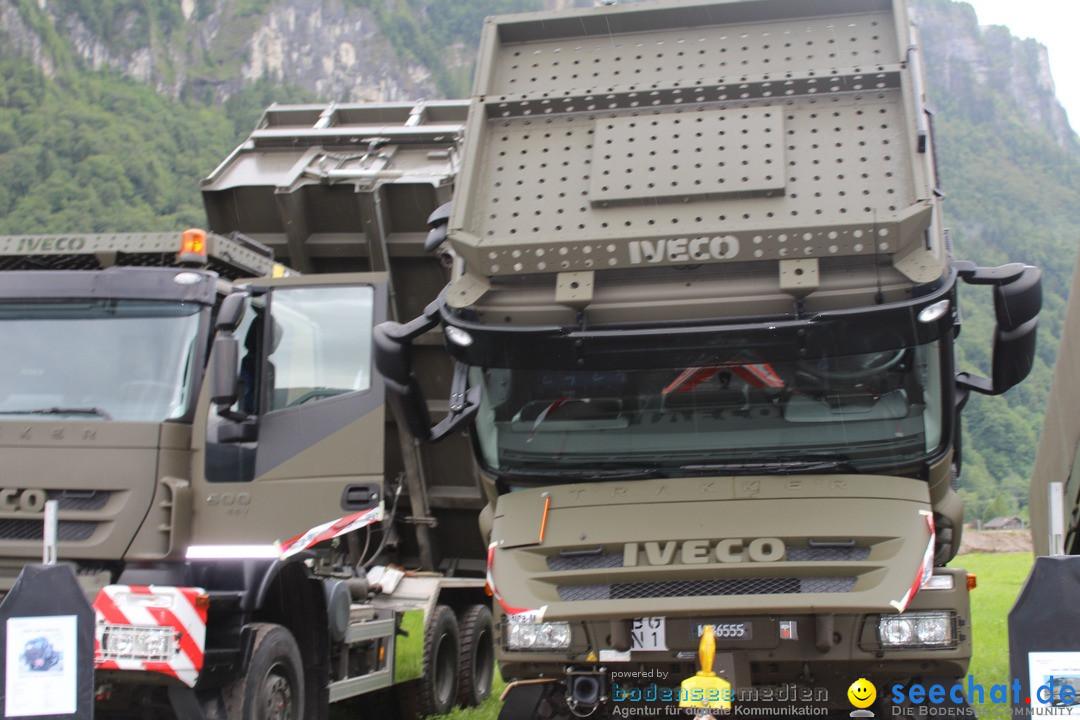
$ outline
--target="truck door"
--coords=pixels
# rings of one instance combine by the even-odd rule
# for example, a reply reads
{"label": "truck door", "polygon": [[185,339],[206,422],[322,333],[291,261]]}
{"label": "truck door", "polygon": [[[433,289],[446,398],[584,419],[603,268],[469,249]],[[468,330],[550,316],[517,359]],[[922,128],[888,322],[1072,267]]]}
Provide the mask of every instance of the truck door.
{"label": "truck door", "polygon": [[[213,388],[204,391],[201,406],[206,422],[204,451],[194,459],[203,472],[196,474],[194,544],[261,543],[285,540],[321,523],[379,505],[382,498],[384,439],[384,389],[372,366],[372,327],[386,318],[387,296],[385,274],[367,274],[259,279],[244,289],[242,318],[232,327],[219,327],[218,337],[233,337],[236,375],[231,406],[212,403]],[[211,374],[221,367],[211,356]]]}

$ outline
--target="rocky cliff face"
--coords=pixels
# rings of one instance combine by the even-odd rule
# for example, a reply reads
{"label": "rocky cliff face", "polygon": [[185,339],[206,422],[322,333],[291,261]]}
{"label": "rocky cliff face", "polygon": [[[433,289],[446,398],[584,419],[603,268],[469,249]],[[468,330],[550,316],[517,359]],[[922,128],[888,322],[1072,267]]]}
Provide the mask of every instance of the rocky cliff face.
{"label": "rocky cliff face", "polygon": [[[29,59],[49,75],[68,65],[123,73],[172,96],[222,101],[242,87],[263,78],[304,87],[319,99],[345,101],[399,101],[444,96],[447,87],[434,76],[449,69],[467,78],[475,50],[460,44],[441,52],[436,62],[424,63],[408,44],[408,33],[399,33],[396,42],[389,41],[385,26],[366,3],[349,0],[194,0],[112,3],[111,17],[99,17],[95,4],[68,0],[0,0],[0,48]],[[1003,27],[979,27],[972,6],[950,0],[912,0],[912,11],[922,35],[933,92],[976,114],[993,97],[1011,97],[1028,124],[1050,134],[1063,149],[1078,150],[1077,140],[1056,97],[1045,48],[1034,41],[1014,39]],[[407,6],[423,32],[425,9],[433,0],[399,0],[393,11]],[[595,0],[542,0],[548,9],[595,5]]]}
{"label": "rocky cliff face", "polygon": [[[112,70],[154,86],[158,91],[177,97],[192,95],[222,101],[245,85],[263,78],[303,86],[322,99],[345,101],[392,101],[441,96],[427,67],[398,53],[385,38],[371,10],[340,0],[275,0],[247,5],[261,6],[256,12],[236,13],[235,3],[224,0],[181,0],[178,18],[156,17],[136,4],[91,28],[84,14],[60,0],[37,0],[36,5],[18,0],[0,0],[0,42],[18,55],[30,59],[49,76],[69,63],[96,70]],[[448,53],[446,60],[451,65],[472,62],[462,52]]]}
{"label": "rocky cliff face", "polygon": [[373,16],[365,9],[345,6],[342,2],[324,2],[320,0],[292,0],[275,3],[261,18],[246,45],[247,59],[241,70],[243,81],[252,82],[264,77],[296,84],[311,89],[319,98],[354,101],[402,101],[438,95],[429,69],[418,63],[403,60],[384,39]]}
{"label": "rocky cliff face", "polygon": [[[990,114],[986,105],[1008,97],[1028,125],[1049,134],[1061,148],[1075,151],[1080,150],[1076,135],[1070,126],[1065,111],[1057,100],[1047,51],[1044,46],[1031,39],[1021,40],[1011,35],[1006,28],[999,26],[979,26],[974,9],[970,4],[948,0],[913,0],[912,14],[918,26],[930,76],[932,101],[948,98],[951,112],[964,111],[973,119]],[[1068,68],[1058,68],[1060,73]]]}

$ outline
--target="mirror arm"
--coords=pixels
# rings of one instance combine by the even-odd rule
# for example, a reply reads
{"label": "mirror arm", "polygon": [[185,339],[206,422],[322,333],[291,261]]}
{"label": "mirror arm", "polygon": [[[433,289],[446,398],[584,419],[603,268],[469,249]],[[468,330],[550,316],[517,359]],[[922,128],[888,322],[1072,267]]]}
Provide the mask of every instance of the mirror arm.
{"label": "mirror arm", "polygon": [[953,266],[958,276],[968,284],[977,285],[991,285],[998,286],[1010,284],[1015,281],[1025,272],[1026,266],[1022,263],[1013,263],[991,268],[977,266],[973,261],[954,261]]}
{"label": "mirror arm", "polygon": [[375,364],[382,377],[387,393],[387,400],[398,424],[419,440],[433,442],[445,436],[473,416],[479,406],[479,396],[465,391],[467,384],[466,370],[455,370],[453,391],[458,399],[453,401],[448,416],[433,428],[428,414],[425,397],[412,371],[411,348],[413,341],[422,335],[438,327],[441,301],[437,300],[427,306],[422,315],[404,324],[390,321],[382,323],[375,328],[373,339],[375,347]]}
{"label": "mirror arm", "polygon": [[242,423],[248,421],[252,416],[248,413],[232,410],[230,406],[222,405],[218,405],[216,412],[216,414],[220,417],[233,422]]}
{"label": "mirror arm", "polygon": [[431,429],[431,433],[428,439],[431,442],[437,442],[469,420],[478,412],[482,397],[482,390],[479,386],[468,388],[468,367],[462,363],[456,362],[452,383],[449,407],[449,411],[446,417]]}
{"label": "mirror arm", "polygon": [[957,373],[955,380],[958,386],[964,393],[962,400],[957,403],[957,409],[962,410],[967,401],[970,391],[974,391],[986,395],[998,395],[1001,391],[996,391],[991,380],[988,378],[966,372]]}

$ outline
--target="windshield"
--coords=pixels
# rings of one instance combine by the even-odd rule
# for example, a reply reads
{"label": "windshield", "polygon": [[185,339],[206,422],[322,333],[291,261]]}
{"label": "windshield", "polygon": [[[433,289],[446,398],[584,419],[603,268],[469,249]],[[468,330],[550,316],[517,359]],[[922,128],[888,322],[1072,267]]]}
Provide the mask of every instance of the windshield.
{"label": "windshield", "polygon": [[938,450],[943,437],[942,356],[940,340],[846,355],[810,354],[803,360],[772,358],[755,350],[735,349],[710,365],[617,370],[557,371],[473,367],[471,379],[484,387],[484,401],[476,420],[477,442],[487,466],[510,476],[560,472],[572,479],[612,476],[638,471],[652,471],[669,476],[715,473],[846,471],[906,465],[926,458]]}
{"label": "windshield", "polygon": [[133,421],[160,421],[184,416],[190,402],[196,357],[200,304],[136,300],[66,300],[55,302],[7,302],[0,304],[0,418],[17,415],[32,419],[61,416]]}

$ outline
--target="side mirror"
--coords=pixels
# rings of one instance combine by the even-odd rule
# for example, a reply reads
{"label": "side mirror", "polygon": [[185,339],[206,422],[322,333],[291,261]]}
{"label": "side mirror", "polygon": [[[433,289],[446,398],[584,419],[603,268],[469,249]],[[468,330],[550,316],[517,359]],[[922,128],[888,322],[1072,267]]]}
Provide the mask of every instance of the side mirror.
{"label": "side mirror", "polygon": [[211,401],[220,408],[229,408],[238,401],[238,381],[236,369],[238,365],[239,351],[239,345],[237,339],[230,333],[223,333],[216,337],[213,344],[211,356],[212,381],[211,390]]}
{"label": "side mirror", "polygon": [[445,203],[432,212],[427,221],[429,228],[429,232],[426,238],[424,246],[425,252],[431,252],[438,248],[446,239],[448,234],[448,225],[452,209],[452,203]]}
{"label": "side mirror", "polygon": [[426,398],[412,371],[411,346],[415,339],[438,326],[438,301],[426,307],[423,315],[405,324],[385,322],[374,328],[375,364],[383,378],[387,394],[387,401],[398,423],[415,438],[431,443],[439,441],[471,420],[480,408],[481,388],[467,388],[467,367],[459,362],[454,369],[448,415],[437,426],[432,426]]}
{"label": "side mirror", "polygon": [[245,413],[235,411],[230,408],[239,400],[239,385],[236,371],[239,352],[239,342],[230,332],[222,332],[215,338],[211,355],[211,401],[217,408],[217,414],[227,421],[217,427],[217,439],[218,443],[250,442],[257,439],[257,420]]}
{"label": "side mirror", "polygon": [[233,332],[238,328],[243,318],[245,309],[245,301],[248,294],[241,292],[233,292],[226,296],[219,307],[216,319],[216,328],[220,331],[226,331]]}
{"label": "side mirror", "polygon": [[386,322],[374,327],[373,340],[375,351],[375,364],[383,378],[387,394],[387,401],[396,420],[414,437],[421,440],[429,440],[431,433],[431,421],[425,396],[411,370],[411,341],[401,341],[400,336],[403,325],[393,322]]}
{"label": "side mirror", "polygon": [[957,374],[957,381],[960,387],[995,396],[1003,393],[1026,378],[1034,364],[1037,324],[1042,302],[1041,269],[1016,263],[995,268],[978,268],[968,263],[956,263],[959,276],[970,284],[993,286],[993,292],[996,324],[994,334],[991,379],[964,373]]}

